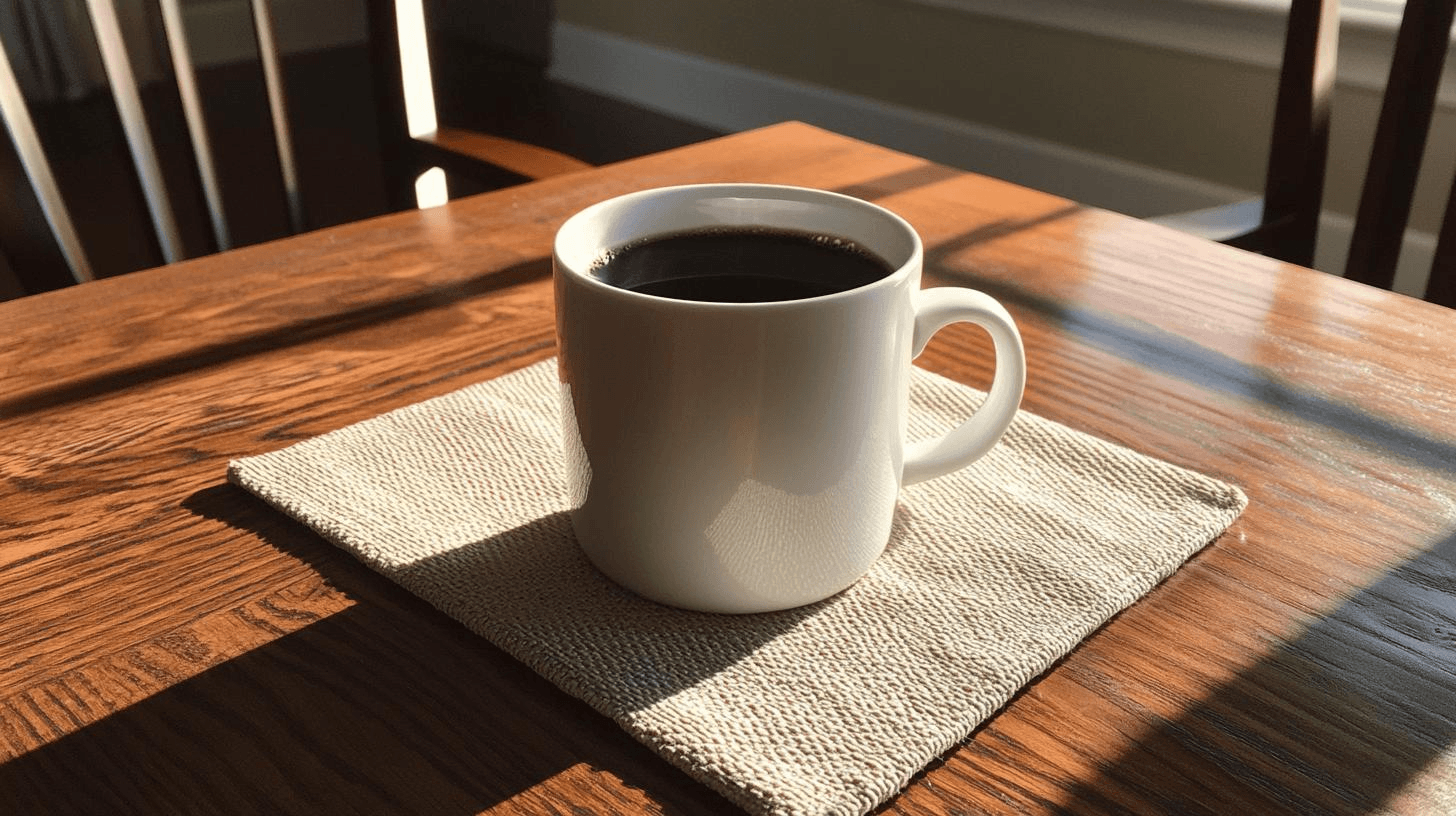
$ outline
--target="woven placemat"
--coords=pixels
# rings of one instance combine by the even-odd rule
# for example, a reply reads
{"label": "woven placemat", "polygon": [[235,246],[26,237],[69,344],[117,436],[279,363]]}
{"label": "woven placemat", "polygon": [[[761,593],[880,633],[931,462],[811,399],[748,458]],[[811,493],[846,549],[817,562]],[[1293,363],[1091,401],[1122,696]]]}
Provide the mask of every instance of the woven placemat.
{"label": "woven placemat", "polygon": [[[893,796],[924,765],[962,740],[1016,692],[1113,615],[1131,604],[1229,526],[1247,503],[1241,490],[1022,412],[995,450],[966,470],[904,489],[890,545],[865,578],[832,599],[792,611],[745,616],[692,613],[654,604],[618,587],[590,566],[573,541],[560,469],[558,390],[554,359],[276,451],[231,462],[228,477],[439,608],[603,713],[668,760],[751,812],[774,814],[860,814]],[[975,408],[984,394],[917,368],[912,387],[911,438],[941,433]]]}

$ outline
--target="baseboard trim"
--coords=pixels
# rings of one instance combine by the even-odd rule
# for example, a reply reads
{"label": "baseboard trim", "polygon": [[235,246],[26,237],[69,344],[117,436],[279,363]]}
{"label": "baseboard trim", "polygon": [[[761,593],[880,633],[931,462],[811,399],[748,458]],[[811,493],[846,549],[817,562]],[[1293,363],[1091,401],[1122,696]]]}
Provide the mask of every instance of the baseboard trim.
{"label": "baseboard trim", "polygon": [[[1289,0],[1035,0],[906,0],[912,3],[980,16],[1025,23],[1085,36],[1090,36],[1277,71],[1281,65]],[[1343,0],[1340,9],[1340,35],[1337,80],[1340,84],[1379,92],[1385,88],[1395,37],[1403,12],[1404,0]],[[1442,107],[1456,106],[1456,91],[1449,80],[1456,75],[1456,61],[1448,59],[1438,100]]]}
{"label": "baseboard trim", "polygon": [[733,132],[794,119],[943,163],[1053,192],[1097,206],[1138,216],[1217,205],[1248,196],[1249,192],[961,120],[775,76],[759,71],[666,49],[560,21],[553,29],[552,79],[711,128]]}
{"label": "baseboard trim", "polygon": [[[717,130],[734,132],[788,120],[798,120],[945,164],[1053,193],[1093,206],[1142,217],[1220,205],[1250,197],[1256,193],[995,128],[779,77],[760,71],[655,46],[560,21],[553,28],[551,79]],[[1435,243],[1431,236],[1413,232],[1406,235],[1396,289],[1410,294],[1422,290]],[[1342,270],[1353,222],[1351,217],[1328,212],[1324,217],[1315,266],[1327,270]]]}

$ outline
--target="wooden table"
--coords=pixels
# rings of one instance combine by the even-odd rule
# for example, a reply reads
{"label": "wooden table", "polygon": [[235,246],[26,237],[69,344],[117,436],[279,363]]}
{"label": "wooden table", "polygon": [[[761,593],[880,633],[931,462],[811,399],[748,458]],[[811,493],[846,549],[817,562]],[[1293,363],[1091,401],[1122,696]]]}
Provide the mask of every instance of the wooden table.
{"label": "wooden table", "polygon": [[[694,181],[762,181],[830,188],[877,201],[906,216],[925,237],[933,280],[978,286],[1005,301],[1023,329],[1030,363],[1026,410],[1245,487],[1252,504],[1230,531],[1051,670],[887,806],[898,813],[1305,813],[1436,812],[1438,792],[1456,778],[1456,313],[793,123],[475,198],[0,304],[0,784],[0,812],[316,813],[734,813],[734,808],[490,645],[224,480],[229,458],[266,451],[518,368],[554,353],[548,246],[557,224],[583,205],[632,189]],[[988,342],[964,325],[938,335],[920,364],[980,387],[988,384]]]}

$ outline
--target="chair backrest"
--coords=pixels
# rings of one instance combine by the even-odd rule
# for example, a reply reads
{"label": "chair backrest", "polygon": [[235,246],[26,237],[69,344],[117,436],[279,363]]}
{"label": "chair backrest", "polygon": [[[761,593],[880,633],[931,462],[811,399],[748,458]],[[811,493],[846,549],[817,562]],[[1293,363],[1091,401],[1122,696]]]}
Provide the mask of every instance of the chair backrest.
{"label": "chair backrest", "polygon": [[[150,126],[115,0],[87,0],[87,11],[107,81],[145,201],[148,217],[164,262],[175,262],[193,254],[184,244],[178,220],[177,203],[162,169],[162,160]],[[8,53],[0,61],[0,110],[24,171],[71,275],[79,282],[95,277],[91,257],[81,240],[22,93]],[[184,27],[180,0],[158,0],[165,38],[214,245],[219,250],[234,246],[199,90],[191,45]],[[301,231],[305,225],[275,30],[268,0],[251,0],[252,20],[264,79],[289,222],[294,231]]]}
{"label": "chair backrest", "polygon": [[[1344,276],[1387,289],[1393,285],[1397,261],[1407,225],[1450,36],[1456,0],[1406,0],[1359,204]],[[1259,228],[1247,238],[1230,242],[1301,265],[1312,265],[1324,178],[1339,15],[1339,0],[1292,0],[1266,183],[1264,216]],[[1452,199],[1444,218],[1425,299],[1456,307],[1456,198]]]}
{"label": "chair backrest", "polygon": [[[136,26],[118,18],[116,0],[84,0],[94,40],[139,187],[155,248],[149,263],[170,262],[238,245],[228,207],[240,193],[223,189],[232,175],[221,173],[213,145],[224,122],[211,121],[203,95],[180,0],[154,0],[186,132],[185,141],[155,134],[156,111],[144,105],[144,88],[133,69],[137,62]],[[490,186],[581,169],[585,163],[541,147],[439,127],[435,121],[422,0],[366,0],[374,117],[382,161],[379,170],[388,210],[415,206],[415,180],[427,167],[444,166],[452,173],[474,175]],[[63,190],[41,137],[49,130],[37,127],[11,64],[15,58],[0,45],[0,110],[14,150],[9,168],[0,160],[0,181],[20,204],[0,214],[0,250],[13,269],[50,264],[78,283],[98,276],[97,257],[77,225],[77,204],[85,204],[85,191]],[[280,177],[267,188],[282,190],[274,209],[287,214],[286,230],[299,233],[312,225],[294,141],[294,122],[270,0],[248,0],[253,38],[245,31],[233,33],[254,43],[276,160],[264,163]],[[31,290],[69,283],[52,273],[38,285],[28,281]],[[115,271],[115,259],[105,255],[110,270]],[[191,153],[183,159],[168,152]]]}
{"label": "chair backrest", "polygon": [[1339,23],[1339,0],[1293,0],[1290,10],[1267,167],[1262,217],[1257,231],[1231,242],[1304,266],[1312,266],[1325,178]]}

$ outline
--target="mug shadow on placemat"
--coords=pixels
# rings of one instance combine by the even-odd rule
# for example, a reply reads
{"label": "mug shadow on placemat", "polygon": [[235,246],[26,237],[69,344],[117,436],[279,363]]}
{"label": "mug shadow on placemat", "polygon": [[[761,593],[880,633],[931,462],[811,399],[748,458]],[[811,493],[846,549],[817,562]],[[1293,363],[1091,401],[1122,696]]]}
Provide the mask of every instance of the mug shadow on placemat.
{"label": "mug shadow on placemat", "polygon": [[[667,764],[607,719],[560,691],[539,675],[239,487],[223,484],[196,492],[182,503],[194,515],[222,523],[313,569],[351,605],[326,617],[311,616],[268,641],[0,765],[0,801],[17,813],[93,813],[99,809],[183,813],[298,813],[476,814],[504,801],[516,802],[524,811],[543,810],[571,790],[599,791],[595,807],[602,812],[635,813],[655,802],[668,814],[742,814],[741,810]],[[46,790],[45,801],[19,801],[20,790]],[[621,781],[613,785],[592,782],[598,776]],[[146,671],[127,662],[122,670]]]}
{"label": "mug shadow on placemat", "polygon": [[494,536],[428,557],[396,571],[400,584],[435,602],[448,586],[473,588],[440,604],[447,612],[514,653],[554,681],[608,709],[627,712],[643,709],[708,679],[753,654],[760,647],[838,599],[834,598],[799,608],[747,616],[691,612],[651,602],[612,582],[589,563],[575,540],[567,512],[555,512]]}

